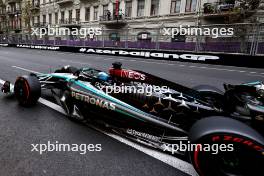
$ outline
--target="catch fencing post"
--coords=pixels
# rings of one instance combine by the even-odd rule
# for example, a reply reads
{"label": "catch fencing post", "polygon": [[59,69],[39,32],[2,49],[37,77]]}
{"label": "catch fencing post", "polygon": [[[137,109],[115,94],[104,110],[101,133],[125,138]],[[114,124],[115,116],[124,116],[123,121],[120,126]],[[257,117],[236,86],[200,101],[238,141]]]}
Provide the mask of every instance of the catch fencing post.
{"label": "catch fencing post", "polygon": [[156,42],[156,50],[157,50],[161,49],[159,47],[159,43],[160,31],[160,27],[157,28]]}
{"label": "catch fencing post", "polygon": [[104,31],[104,27],[102,27],[102,46],[104,49],[105,45],[105,40]]}
{"label": "catch fencing post", "polygon": [[125,48],[127,49],[128,47],[128,41],[129,29],[131,28],[127,27],[126,34]]}
{"label": "catch fencing post", "polygon": [[255,43],[255,46],[254,55],[257,55],[258,53],[258,49],[260,38],[261,28],[261,24],[258,23],[257,26],[257,30],[256,28],[257,32],[256,31],[257,35]]}

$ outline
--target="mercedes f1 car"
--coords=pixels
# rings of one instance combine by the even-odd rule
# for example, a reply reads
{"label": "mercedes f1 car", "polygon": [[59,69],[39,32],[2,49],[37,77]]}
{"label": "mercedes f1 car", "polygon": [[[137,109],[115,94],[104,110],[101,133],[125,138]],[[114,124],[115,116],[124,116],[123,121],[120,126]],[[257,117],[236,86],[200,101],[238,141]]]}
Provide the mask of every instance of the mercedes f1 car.
{"label": "mercedes f1 car", "polygon": [[[19,103],[24,106],[30,106],[35,105],[44,91],[50,91],[56,101],[64,110],[70,119],[97,124],[112,131],[128,138],[163,151],[180,156],[192,163],[199,175],[208,176],[259,176],[264,174],[264,85],[260,82],[256,82],[238,85],[224,84],[224,92],[214,87],[205,85],[189,88],[181,85],[138,70],[123,69],[121,63],[115,62],[108,73],[92,68],[78,68],[67,66],[57,70],[53,73],[43,74],[32,74],[18,77],[13,85],[6,81],[2,88],[2,92],[9,94],[14,93]],[[219,151],[214,153],[204,148],[205,143],[212,147],[218,146]],[[188,145],[188,150],[178,150],[179,139],[182,144]],[[191,144],[196,144],[194,150],[190,150]]]}

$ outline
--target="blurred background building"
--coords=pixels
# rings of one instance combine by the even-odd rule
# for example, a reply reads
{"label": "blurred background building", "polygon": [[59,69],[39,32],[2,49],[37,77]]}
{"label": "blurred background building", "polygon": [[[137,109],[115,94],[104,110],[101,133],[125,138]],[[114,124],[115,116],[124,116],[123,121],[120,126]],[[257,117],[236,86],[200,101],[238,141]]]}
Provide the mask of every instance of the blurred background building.
{"label": "blurred background building", "polygon": [[[34,40],[38,41],[38,36],[30,36],[31,28],[52,26],[70,28],[80,28],[99,27],[103,29],[103,35],[92,38],[89,37],[82,39],[77,36],[47,36],[40,42],[45,43],[66,45],[91,45],[95,47],[109,47],[132,48],[199,51],[228,52],[256,54],[258,48],[264,49],[264,45],[258,42],[263,40],[264,6],[264,0],[118,0],[14,0],[0,0],[0,33],[5,40],[9,39],[22,41]],[[215,39],[209,36],[177,36],[173,38],[162,35],[163,28],[178,27],[181,26],[211,27],[234,27],[235,36],[229,37],[220,37]]]}

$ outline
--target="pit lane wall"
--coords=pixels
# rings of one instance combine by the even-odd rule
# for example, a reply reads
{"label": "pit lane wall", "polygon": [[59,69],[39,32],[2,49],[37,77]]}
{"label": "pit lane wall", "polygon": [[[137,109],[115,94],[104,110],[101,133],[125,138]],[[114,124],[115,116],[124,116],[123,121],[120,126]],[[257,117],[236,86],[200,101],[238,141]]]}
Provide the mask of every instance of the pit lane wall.
{"label": "pit lane wall", "polygon": [[97,54],[113,56],[120,56],[133,57],[145,59],[169,60],[174,61],[189,62],[220,65],[236,66],[241,67],[264,68],[264,56],[253,56],[245,54],[236,54],[214,53],[206,53],[196,52],[198,53],[190,52],[170,51],[162,50],[156,51],[152,50],[136,49],[129,49],[107,48],[103,48],[71,46],[63,46],[41,45],[17,44],[0,44],[0,46],[5,47],[13,47],[20,48],[35,49],[57,51],[70,52],[88,54]]}

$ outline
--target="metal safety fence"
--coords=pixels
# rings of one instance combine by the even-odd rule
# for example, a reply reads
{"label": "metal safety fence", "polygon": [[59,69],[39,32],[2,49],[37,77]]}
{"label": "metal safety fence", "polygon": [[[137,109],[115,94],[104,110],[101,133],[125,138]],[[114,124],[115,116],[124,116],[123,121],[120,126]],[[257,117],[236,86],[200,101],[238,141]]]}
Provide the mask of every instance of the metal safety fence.
{"label": "metal safety fence", "polygon": [[[50,36],[46,35],[41,38],[37,36],[29,34],[0,34],[0,43],[17,44],[45,45],[60,46],[60,45],[67,46],[83,46],[87,47],[114,48],[120,48],[143,49],[159,51],[160,50],[199,52],[235,53],[251,55],[264,55],[264,23],[237,23],[235,24],[218,24],[194,26],[184,26],[181,28],[190,29],[188,32],[183,35],[179,34],[180,28],[177,26],[161,26],[157,28],[140,27],[136,28],[124,27],[120,29],[110,29],[102,28],[102,32],[101,35],[93,36],[74,36],[70,35],[64,36]],[[224,30],[227,34],[227,30],[230,29],[232,35],[222,35]]]}

